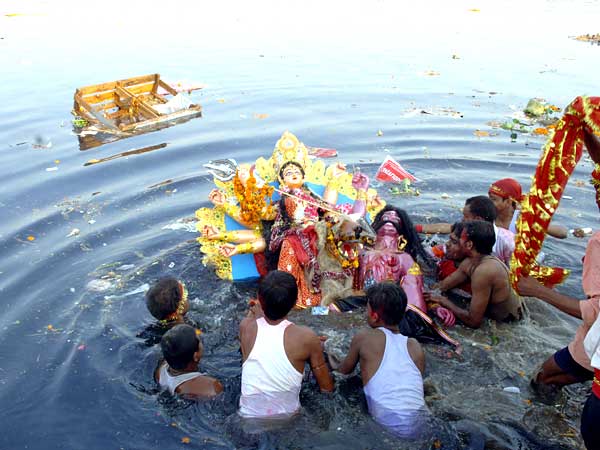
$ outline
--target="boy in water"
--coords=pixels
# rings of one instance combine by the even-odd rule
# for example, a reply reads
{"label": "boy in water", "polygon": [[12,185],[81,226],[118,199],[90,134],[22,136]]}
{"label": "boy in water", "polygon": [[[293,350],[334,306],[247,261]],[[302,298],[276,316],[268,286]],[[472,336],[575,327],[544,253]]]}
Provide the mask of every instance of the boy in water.
{"label": "boy in water", "polygon": [[360,361],[362,379],[369,412],[375,420],[395,434],[404,437],[417,437],[428,414],[424,400],[422,375],[425,368],[425,355],[419,343],[414,338],[408,338],[400,333],[399,326],[407,306],[407,297],[402,288],[394,283],[385,282],[373,285],[366,291],[367,303],[367,321],[371,329],[360,331],[352,340],[349,353],[341,364],[330,357],[333,368],[343,374],[350,374]]}
{"label": "boy in water", "polygon": [[244,417],[261,418],[292,415],[300,409],[299,395],[305,364],[309,362],[314,375],[322,391],[329,392],[333,391],[333,380],[324,359],[320,339],[310,328],[296,325],[287,320],[287,315],[296,303],[298,292],[295,278],[287,272],[279,271],[270,271],[260,283],[258,294],[259,305],[255,305],[246,318],[240,323],[240,342],[243,360],[240,405],[240,415]]}
{"label": "boy in water", "polygon": [[165,333],[161,341],[161,347],[165,361],[161,363],[153,376],[162,389],[167,389],[173,394],[201,397],[214,397],[223,391],[223,387],[218,380],[198,372],[198,365],[203,353],[203,345],[194,328],[189,325],[181,324],[175,326]]}
{"label": "boy in water", "polygon": [[172,277],[166,277],[160,279],[155,285],[150,288],[146,294],[146,304],[150,313],[163,324],[177,324],[184,323],[184,317],[189,309],[189,303],[187,297],[187,291],[184,284],[178,280]]}

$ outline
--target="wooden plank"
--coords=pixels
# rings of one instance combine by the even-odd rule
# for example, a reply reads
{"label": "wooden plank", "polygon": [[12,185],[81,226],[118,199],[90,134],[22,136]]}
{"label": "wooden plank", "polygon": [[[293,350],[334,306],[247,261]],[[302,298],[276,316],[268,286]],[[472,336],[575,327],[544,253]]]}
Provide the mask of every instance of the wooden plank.
{"label": "wooden plank", "polygon": [[117,93],[125,97],[129,97],[136,100],[134,102],[139,109],[139,112],[143,115],[150,118],[158,117],[161,115],[151,107],[140,98],[134,95],[125,88],[121,86],[117,85],[116,90]]}
{"label": "wooden plank", "polygon": [[118,80],[116,83],[123,86],[128,87],[132,85],[151,82],[153,81],[156,74],[148,74],[150,75],[139,76],[121,80]]}
{"label": "wooden plank", "polygon": [[109,119],[113,120],[126,116],[128,116],[128,111],[125,109],[119,109],[119,110],[112,113],[107,113],[106,115]]}
{"label": "wooden plank", "polygon": [[154,95],[157,94],[158,84],[160,77],[160,75],[159,74],[155,74],[154,79],[154,85],[153,85],[151,93]]}
{"label": "wooden plank", "polygon": [[104,117],[102,112],[100,112],[95,109],[84,100],[80,96],[78,99],[81,110],[86,112],[86,118],[90,117],[104,125],[108,128],[115,129],[117,128],[115,124],[108,119]]}
{"label": "wooden plank", "polygon": [[121,86],[127,89],[127,91],[131,93],[136,95],[139,94],[150,94],[153,88],[153,84],[149,83],[145,83],[143,84],[139,84],[128,86]]}
{"label": "wooden plank", "polygon": [[80,92],[83,96],[91,93],[97,93],[107,91],[114,90],[115,86],[116,86],[116,82],[112,81],[114,82],[109,82],[95,85],[91,85],[77,89],[76,92]]}
{"label": "wooden plank", "polygon": [[177,95],[177,91],[174,89],[169,85],[162,80],[159,80],[160,87],[161,87],[174,96]]}
{"label": "wooden plank", "polygon": [[106,91],[102,93],[95,93],[84,95],[81,97],[89,103],[93,104],[97,103],[101,103],[105,101],[111,101],[117,96],[114,90],[110,91]]}

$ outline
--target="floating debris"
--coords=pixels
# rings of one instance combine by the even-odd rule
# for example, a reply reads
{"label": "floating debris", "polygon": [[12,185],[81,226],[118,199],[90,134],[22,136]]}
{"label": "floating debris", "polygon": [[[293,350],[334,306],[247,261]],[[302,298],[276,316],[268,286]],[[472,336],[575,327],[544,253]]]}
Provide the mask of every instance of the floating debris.
{"label": "floating debris", "polygon": [[130,156],[137,155],[156,150],[164,148],[167,146],[167,143],[163,143],[136,149],[123,152],[103,158],[99,159],[92,159],[83,164],[84,166],[88,166],[97,164],[102,163],[116,159]]}
{"label": "floating debris", "polygon": [[521,392],[519,388],[514,386],[511,386],[503,388],[503,391],[511,393],[515,393],[520,394],[520,392]]}
{"label": "floating debris", "polygon": [[[108,133],[113,136],[112,140],[126,138],[136,134],[152,131],[186,121],[202,115],[202,107],[163,81],[158,73],[77,88],[74,95],[74,108],[72,113],[75,117],[74,127],[81,132],[80,137],[89,129],[94,132]],[[80,139],[80,147],[85,149],[104,144],[101,140],[87,143]],[[84,126],[81,120],[85,120],[89,124]]]}
{"label": "floating debris", "polygon": [[73,228],[66,237],[71,237],[76,236],[80,234],[80,229],[76,228]]}
{"label": "floating debris", "polygon": [[588,34],[571,37],[573,39],[579,41],[587,42],[600,45],[600,33],[595,33],[597,34]]}
{"label": "floating debris", "polygon": [[91,291],[98,292],[103,292],[108,290],[112,288],[114,286],[113,285],[110,281],[101,279],[94,279],[87,283],[86,288]]}

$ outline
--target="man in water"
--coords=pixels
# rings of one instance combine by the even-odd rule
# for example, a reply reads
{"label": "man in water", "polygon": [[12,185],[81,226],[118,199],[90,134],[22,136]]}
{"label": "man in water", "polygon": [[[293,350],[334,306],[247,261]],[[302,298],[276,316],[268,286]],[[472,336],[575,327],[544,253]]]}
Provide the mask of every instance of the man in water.
{"label": "man in water", "polygon": [[476,196],[467,199],[463,210],[463,221],[482,220],[492,224],[495,237],[495,241],[492,249],[492,253],[508,266],[510,266],[510,260],[515,247],[514,233],[504,228],[497,227],[495,223],[497,212],[493,202],[487,196]]}
{"label": "man in water", "polygon": [[258,418],[291,416],[300,409],[299,395],[305,363],[309,362],[314,375],[322,391],[329,392],[333,391],[333,381],[329,370],[325,362],[320,339],[310,328],[296,325],[287,320],[287,315],[296,303],[298,292],[296,280],[291,274],[281,271],[273,271],[268,273],[261,282],[258,292],[259,305],[255,305],[246,318],[240,323],[240,342],[243,360],[240,405],[240,415],[244,417]]}
{"label": "man in water", "polygon": [[428,414],[424,400],[422,375],[425,368],[425,355],[419,343],[414,338],[408,338],[400,333],[399,324],[403,317],[407,303],[407,297],[402,288],[394,283],[385,282],[373,285],[366,290],[367,304],[367,321],[371,329],[361,331],[353,337],[349,352],[341,364],[330,357],[332,365],[342,374],[350,374],[359,362],[364,389],[369,411],[375,420],[393,433],[403,437],[417,437]]}
{"label": "man in water", "polygon": [[223,391],[223,386],[218,380],[198,372],[198,365],[203,353],[203,345],[194,328],[189,325],[181,324],[175,326],[165,333],[161,341],[161,347],[165,361],[159,365],[155,372],[155,379],[163,389],[168,389],[171,393],[197,397],[214,397]]}
{"label": "man in water", "polygon": [[450,289],[468,280],[471,282],[472,298],[468,309],[460,308],[447,298],[443,296],[429,294],[425,296],[431,301],[436,302],[452,311],[465,325],[474,328],[479,328],[485,316],[498,321],[508,321],[520,319],[522,314],[520,300],[514,296],[510,288],[508,267],[500,260],[491,254],[495,239],[494,229],[492,223],[478,220],[463,222],[458,222],[453,225],[449,245],[458,256],[465,258],[454,273],[440,284],[441,291]]}
{"label": "man in water", "polygon": [[[521,185],[515,179],[509,178],[505,178],[492,183],[488,191],[488,196],[496,208],[497,212],[497,217],[495,223],[498,227],[507,229],[516,235],[516,223],[521,212],[519,206],[523,198]],[[567,229],[560,225],[549,224],[546,234],[561,239],[566,238],[568,233]]]}
{"label": "man in water", "polygon": [[[508,266],[510,265],[510,260],[515,247],[514,238],[514,233],[504,228],[497,227],[495,223],[497,215],[496,207],[490,198],[483,196],[475,196],[467,199],[463,208],[463,221],[480,220],[486,221],[492,223],[495,236],[495,241],[492,252],[495,255]],[[418,232],[429,233],[439,233],[446,234],[451,232],[451,224],[447,223],[439,223],[437,224],[426,224],[414,226]]]}

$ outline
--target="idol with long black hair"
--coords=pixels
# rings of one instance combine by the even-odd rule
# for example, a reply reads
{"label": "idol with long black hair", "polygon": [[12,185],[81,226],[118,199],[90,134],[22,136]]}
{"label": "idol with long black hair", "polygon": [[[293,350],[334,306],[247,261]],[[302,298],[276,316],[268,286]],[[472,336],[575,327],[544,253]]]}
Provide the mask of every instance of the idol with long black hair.
{"label": "idol with long black hair", "polygon": [[[372,226],[376,232],[384,225],[388,223],[392,224],[396,229],[399,235],[404,237],[406,241],[406,245],[403,250],[412,256],[415,261],[419,260],[430,269],[435,268],[435,262],[431,256],[426,252],[411,220],[407,212],[400,208],[390,205],[386,205],[375,217]],[[394,212],[399,220],[388,220],[386,213]]]}

